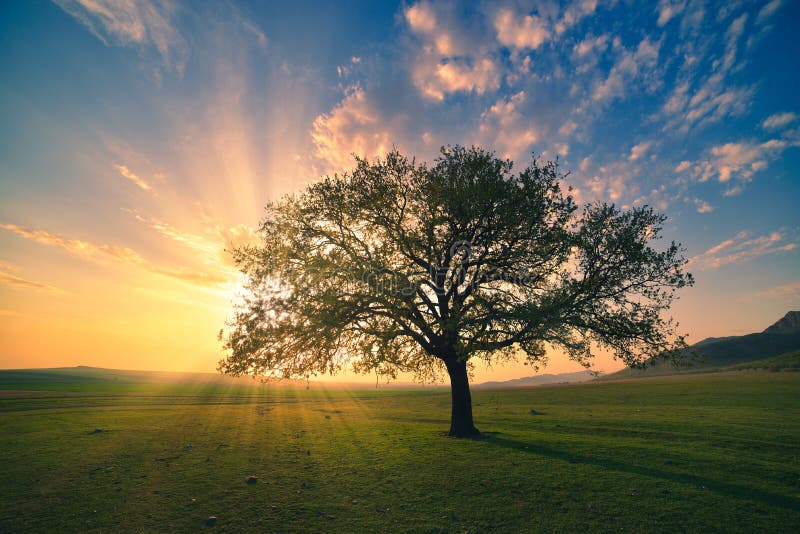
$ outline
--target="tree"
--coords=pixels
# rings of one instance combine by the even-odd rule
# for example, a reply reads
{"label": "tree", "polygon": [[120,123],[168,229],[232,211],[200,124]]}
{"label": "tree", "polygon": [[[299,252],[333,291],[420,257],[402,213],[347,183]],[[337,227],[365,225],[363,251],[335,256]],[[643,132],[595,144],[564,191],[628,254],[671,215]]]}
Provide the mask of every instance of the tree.
{"label": "tree", "polygon": [[357,157],[354,171],[313,183],[302,192],[268,204],[260,230],[261,244],[235,249],[233,257],[249,282],[224,336],[227,355],[219,364],[223,373],[307,377],[352,365],[356,371],[395,376],[400,371],[428,378],[449,374],[452,400],[450,436],[478,436],[473,420],[468,375],[472,360],[497,361],[521,356],[536,367],[546,361],[546,344],[562,348],[570,358],[588,367],[593,351],[602,346],[629,365],[641,365],[650,358],[685,346],[672,320],[661,318],[678,289],[692,283],[680,246],[674,242],[659,252],[649,245],[658,238],[665,217],[644,206],[625,210],[606,204],[590,204],[579,211],[571,196],[561,191],[558,164],[534,159],[529,167],[515,174],[511,164],[480,148],[444,147],[433,165],[418,164],[395,151],[372,162]]}

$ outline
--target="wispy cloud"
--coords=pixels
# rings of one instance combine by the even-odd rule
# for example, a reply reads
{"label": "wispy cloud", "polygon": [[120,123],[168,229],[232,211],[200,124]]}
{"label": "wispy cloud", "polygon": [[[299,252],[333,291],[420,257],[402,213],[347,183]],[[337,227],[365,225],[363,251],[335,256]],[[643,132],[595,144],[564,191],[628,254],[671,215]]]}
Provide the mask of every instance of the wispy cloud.
{"label": "wispy cloud", "polygon": [[112,258],[118,260],[133,263],[144,263],[143,258],[130,248],[104,244],[98,245],[91,242],[77,239],[71,239],[42,230],[28,228],[12,224],[0,224],[0,228],[15,233],[19,236],[45,245],[57,247],[76,255],[88,259]]}
{"label": "wispy cloud", "polygon": [[659,0],[656,10],[658,14],[657,25],[661,27],[665,26],[668,22],[681,13],[686,7],[686,0]]}
{"label": "wispy cloud", "polygon": [[780,129],[794,122],[798,119],[798,115],[792,112],[781,112],[770,116],[761,123],[761,127],[766,130],[775,130]]}
{"label": "wispy cloud", "polygon": [[0,285],[3,285],[11,287],[60,294],[64,294],[63,290],[54,286],[43,283],[30,280],[17,276],[17,275],[0,270]]}
{"label": "wispy cloud", "polygon": [[154,49],[159,56],[162,67],[167,70],[173,70],[182,76],[188,56],[188,48],[185,40],[172,21],[178,9],[171,0],[131,0],[125,1],[103,0],[53,0],[56,4],[83,24],[106,45],[112,44],[133,47],[143,50]]}
{"label": "wispy cloud", "polygon": [[134,173],[128,167],[124,165],[114,164],[114,166],[120,174],[122,176],[127,179],[131,181],[139,187],[144,190],[150,190],[152,189],[151,185]]}
{"label": "wispy cloud", "polygon": [[791,251],[797,248],[797,243],[789,240],[785,234],[777,231],[757,237],[752,237],[749,232],[743,231],[715,245],[699,255],[690,258],[690,265],[704,269],[714,269],[725,265],[745,262],[762,256]]}
{"label": "wispy cloud", "polygon": [[615,42],[615,48],[619,50],[615,63],[606,77],[595,85],[591,98],[596,102],[607,102],[622,98],[633,89],[643,86],[649,89],[654,89],[660,76],[656,75],[661,41],[653,41],[648,37],[644,37],[634,49],[625,49],[617,38]]}
{"label": "wispy cloud", "polygon": [[778,10],[781,6],[783,2],[782,0],[772,0],[763,6],[760,10],[756,18],[756,24],[763,24],[773,16]]}
{"label": "wispy cloud", "polygon": [[230,227],[217,225],[210,226],[203,235],[182,230],[166,222],[146,216],[135,210],[128,210],[136,220],[146,225],[163,237],[181,244],[194,251],[199,253],[198,262],[208,265],[216,266],[225,271],[226,277],[235,278],[239,272],[232,268],[232,259],[229,252],[238,246],[258,244],[259,238],[254,228],[244,224],[238,224]]}
{"label": "wispy cloud", "polygon": [[775,286],[759,291],[748,294],[743,296],[742,299],[748,301],[758,299],[796,299],[800,298],[800,282],[793,282]]}
{"label": "wispy cloud", "polygon": [[42,244],[59,248],[86,260],[101,263],[109,260],[138,267],[146,271],[198,285],[209,286],[218,286],[227,282],[231,279],[223,275],[221,269],[206,269],[190,267],[168,267],[155,264],[147,260],[131,248],[105,244],[97,244],[89,241],[67,238],[60,235],[37,229],[32,229],[12,224],[0,224],[0,228],[14,233],[21,237]]}

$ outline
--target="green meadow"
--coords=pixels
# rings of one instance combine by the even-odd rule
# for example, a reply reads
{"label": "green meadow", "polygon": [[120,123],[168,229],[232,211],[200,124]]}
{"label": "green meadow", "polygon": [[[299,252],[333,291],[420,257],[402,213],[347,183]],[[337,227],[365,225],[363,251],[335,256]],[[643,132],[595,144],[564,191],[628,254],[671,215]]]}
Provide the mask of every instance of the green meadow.
{"label": "green meadow", "polygon": [[[477,427],[489,436],[479,441],[443,437],[449,423],[449,392],[445,389],[347,388],[320,384],[264,385],[183,377],[113,375],[110,371],[86,370],[70,372],[0,372],[0,532],[164,532],[210,530],[282,532],[517,532],[521,531],[724,532],[797,532],[800,527],[800,373],[756,370],[506,390],[473,392]],[[255,484],[244,482],[248,475],[258,476]]]}

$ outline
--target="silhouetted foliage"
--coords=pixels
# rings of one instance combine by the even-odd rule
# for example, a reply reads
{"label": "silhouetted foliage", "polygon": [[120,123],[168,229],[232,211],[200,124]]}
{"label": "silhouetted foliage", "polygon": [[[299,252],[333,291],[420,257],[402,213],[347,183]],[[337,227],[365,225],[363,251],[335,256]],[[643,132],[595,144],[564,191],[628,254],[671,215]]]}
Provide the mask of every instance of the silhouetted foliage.
{"label": "silhouetted foliage", "polygon": [[561,191],[558,164],[535,159],[524,171],[512,173],[512,164],[480,148],[445,147],[433,165],[418,164],[395,151],[373,163],[357,157],[354,171],[324,179],[301,192],[268,205],[260,231],[262,244],[235,249],[234,258],[249,282],[224,338],[228,356],[219,363],[223,373],[306,377],[325,372],[334,373],[349,364],[357,371],[393,376],[406,370],[425,380],[448,373],[452,391],[451,436],[477,435],[473,422],[468,377],[470,359],[493,361],[523,357],[534,367],[546,362],[546,343],[563,349],[570,358],[588,367],[594,347],[608,348],[628,365],[639,365],[653,357],[685,346],[672,321],[661,317],[678,289],[692,283],[679,245],[672,243],[660,252],[649,246],[658,237],[665,217],[644,206],[625,210],[606,204],[591,204],[579,211],[571,196]]}

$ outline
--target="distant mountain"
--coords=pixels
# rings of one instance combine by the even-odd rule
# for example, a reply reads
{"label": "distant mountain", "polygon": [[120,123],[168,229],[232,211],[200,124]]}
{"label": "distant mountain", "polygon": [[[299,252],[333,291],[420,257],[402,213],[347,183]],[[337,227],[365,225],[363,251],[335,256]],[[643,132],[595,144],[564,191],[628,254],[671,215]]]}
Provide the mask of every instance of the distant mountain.
{"label": "distant mountain", "polygon": [[578,372],[555,374],[546,374],[526,377],[504,381],[494,381],[486,382],[474,385],[472,389],[499,389],[525,387],[550,384],[583,382],[596,378],[588,371],[580,371]]}
{"label": "distant mountain", "polygon": [[698,342],[693,345],[694,347],[698,347],[721,341],[725,341],[728,340],[733,339],[740,336],[727,336],[723,337],[712,337],[706,338]]}
{"label": "distant mountain", "polygon": [[603,377],[609,379],[676,374],[684,372],[711,371],[734,365],[773,357],[800,349],[800,311],[790,311],[782,318],[761,332],[747,335],[705,339],[691,346],[688,351],[697,358],[689,368],[677,368],[667,362],[659,362],[648,368],[642,370],[629,368]]}
{"label": "distant mountain", "polygon": [[800,333],[800,311],[790,311],[785,316],[763,331],[766,333],[782,333],[787,334],[796,333]]}

